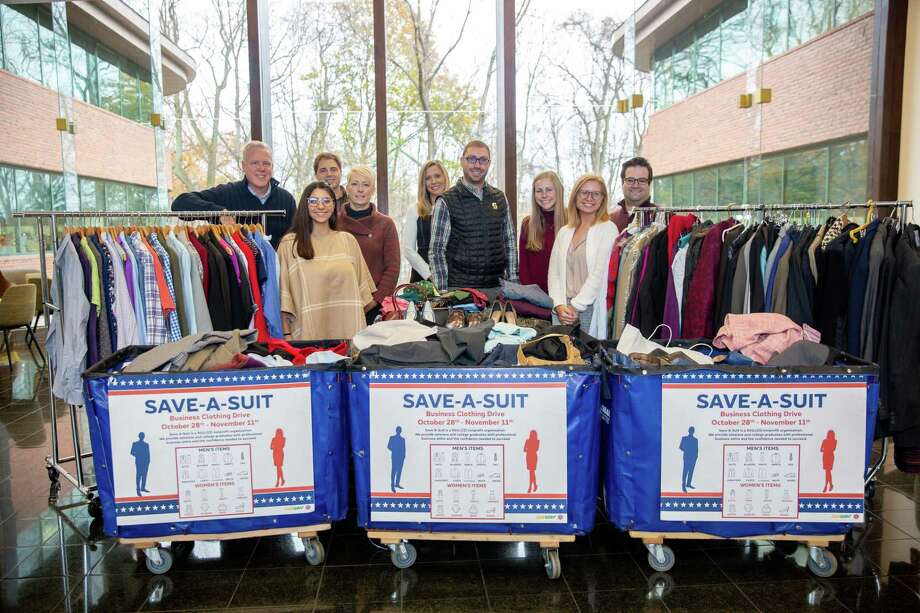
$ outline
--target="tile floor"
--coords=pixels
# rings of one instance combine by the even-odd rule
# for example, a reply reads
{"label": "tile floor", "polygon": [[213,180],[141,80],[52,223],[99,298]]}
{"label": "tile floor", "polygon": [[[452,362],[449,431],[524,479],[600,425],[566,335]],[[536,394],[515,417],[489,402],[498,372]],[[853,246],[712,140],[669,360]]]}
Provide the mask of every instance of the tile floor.
{"label": "tile floor", "polygon": [[[253,611],[668,611],[920,611],[920,477],[900,473],[892,466],[884,467],[866,526],[855,529],[842,545],[834,547],[841,565],[832,579],[816,579],[805,569],[805,548],[779,548],[765,542],[685,541],[674,544],[678,562],[669,574],[653,573],[646,563],[646,551],[600,516],[594,532],[562,548],[563,577],[556,581],[546,579],[537,547],[520,544],[418,542],[419,562],[411,569],[399,571],[390,564],[388,553],[374,547],[350,518],[322,536],[329,557],[323,566],[311,567],[304,562],[301,541],[289,536],[218,542],[199,542],[175,552],[177,560],[169,574],[155,577],[146,570],[143,555],[102,535],[73,488],[65,484],[54,504],[49,504],[49,484],[44,463],[51,441],[47,380],[22,350],[12,372],[0,366],[0,611],[248,610]],[[57,416],[64,451],[72,449],[68,413]]]}

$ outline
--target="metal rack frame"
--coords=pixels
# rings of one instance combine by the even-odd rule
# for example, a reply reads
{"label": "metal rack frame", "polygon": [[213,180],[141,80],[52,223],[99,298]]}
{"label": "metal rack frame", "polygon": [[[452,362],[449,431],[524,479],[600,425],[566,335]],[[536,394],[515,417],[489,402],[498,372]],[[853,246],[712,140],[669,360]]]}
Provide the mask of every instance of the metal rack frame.
{"label": "metal rack frame", "polygon": [[[61,307],[51,302],[46,259],[45,221],[50,220],[52,246],[56,249],[58,244],[57,221],[63,219],[102,219],[107,222],[112,218],[156,219],[175,218],[185,221],[217,219],[224,216],[258,218],[264,229],[268,217],[283,216],[287,212],[282,210],[206,211],[149,211],[145,212],[125,211],[45,211],[13,212],[13,218],[27,219],[34,218],[37,222],[37,235],[39,246],[39,263],[41,279],[42,309],[46,332],[50,327],[51,311],[62,311]],[[49,358],[47,362],[51,417],[51,453],[45,460],[52,491],[52,498],[56,496],[61,475],[90,501],[90,513],[94,516],[101,516],[101,507],[93,504],[96,485],[86,485],[83,461],[92,457],[92,451],[81,451],[78,412],[78,405],[69,405],[71,431],[74,450],[73,455],[61,456],[59,435],[57,429],[57,401],[53,391],[54,366]],[[75,475],[71,474],[64,466],[72,461],[75,466]]]}
{"label": "metal rack frame", "polygon": [[823,210],[863,210],[873,207],[877,209],[905,209],[913,207],[913,202],[908,200],[901,200],[897,201],[885,201],[858,203],[845,203],[841,204],[825,203],[756,204],[734,204],[711,206],[704,205],[690,206],[659,206],[633,209],[644,216],[651,215],[690,212],[704,214],[718,212],[741,213],[754,213],[759,212],[763,214],[772,211],[800,211]]}

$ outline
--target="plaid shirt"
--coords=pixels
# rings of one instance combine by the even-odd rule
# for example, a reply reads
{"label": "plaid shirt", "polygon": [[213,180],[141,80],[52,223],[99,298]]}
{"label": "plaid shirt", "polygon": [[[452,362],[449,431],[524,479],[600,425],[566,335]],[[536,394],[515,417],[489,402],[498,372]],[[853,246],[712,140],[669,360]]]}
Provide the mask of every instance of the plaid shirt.
{"label": "plaid shirt", "polygon": [[142,268],[142,275],[141,280],[144,308],[144,313],[146,322],[147,342],[153,345],[164,344],[168,339],[168,333],[166,319],[162,308],[153,260],[153,257],[144,245],[139,232],[133,232],[130,237],[137,258]]}
{"label": "plaid shirt", "polygon": [[[432,216],[431,235],[429,257],[433,283],[440,291],[448,288],[448,269],[446,257],[446,250],[451,231],[451,225],[449,209],[442,198],[438,198],[435,205]],[[518,262],[517,241],[509,203],[502,230],[506,259],[505,277],[509,280],[518,280]],[[483,196],[483,190],[474,188],[461,179],[460,183],[481,201]]]}
{"label": "plaid shirt", "polygon": [[182,338],[176,310],[179,306],[176,301],[176,297],[169,255],[162,246],[159,241],[156,232],[149,235],[149,241],[151,246],[160,258],[166,283],[173,302],[176,306],[176,309],[170,310],[166,318],[168,329],[168,334],[170,342],[179,340]]}

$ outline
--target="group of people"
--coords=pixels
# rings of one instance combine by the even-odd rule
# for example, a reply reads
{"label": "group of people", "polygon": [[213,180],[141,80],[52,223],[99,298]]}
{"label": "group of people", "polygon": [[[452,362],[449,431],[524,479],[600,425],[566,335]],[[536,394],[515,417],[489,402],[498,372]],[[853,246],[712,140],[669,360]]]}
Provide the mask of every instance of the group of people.
{"label": "group of people", "polygon": [[530,215],[523,220],[519,240],[505,193],[485,181],[492,161],[489,145],[476,139],[466,144],[459,159],[463,175],[452,185],[444,164],[437,160],[426,161],[419,172],[417,202],[407,212],[400,242],[394,220],[378,211],[373,201],[376,188],[376,172],[365,164],[351,167],[342,186],[342,162],[335,153],[323,152],[314,157],[314,181],[305,187],[298,202],[272,176],[272,151],[264,142],[252,141],[243,148],[243,180],[178,196],[171,207],[177,211],[227,211],[221,223],[237,221],[233,211],[283,210],[285,215],[268,219],[266,231],[277,251],[283,331],[285,338],[298,340],[350,338],[377,318],[384,301],[396,289],[402,257],[412,266],[412,281],[429,280],[440,290],[475,288],[494,300],[505,285],[530,286],[552,304],[552,316],[557,323],[578,323],[594,337],[606,338],[606,299],[608,263],[615,237],[632,222],[637,208],[653,207],[649,197],[653,168],[644,158],[631,158],[621,167],[624,199],[610,208],[607,184],[602,177],[590,174],[577,178],[568,197],[556,171],[541,172],[533,179]]}

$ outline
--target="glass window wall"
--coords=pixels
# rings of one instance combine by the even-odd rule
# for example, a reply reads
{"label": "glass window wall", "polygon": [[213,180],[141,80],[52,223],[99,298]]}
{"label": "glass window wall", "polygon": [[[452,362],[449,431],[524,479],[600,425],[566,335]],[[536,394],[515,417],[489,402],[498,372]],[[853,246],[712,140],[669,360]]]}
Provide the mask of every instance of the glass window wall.
{"label": "glass window wall", "polygon": [[68,26],[70,40],[54,31],[48,2],[12,5],[0,5],[0,40],[2,44],[2,66],[5,70],[30,79],[66,95],[72,94],[76,99],[96,105],[136,121],[148,122],[152,95],[149,71],[108,49],[77,28]]}
{"label": "glass window wall", "polygon": [[[657,178],[654,183],[654,198],[657,203],[665,205],[698,206],[735,203],[759,204],[864,202],[866,194],[867,144],[865,137],[854,140],[818,145],[807,149],[738,161],[713,167]],[[716,173],[718,196],[713,196]]]}
{"label": "glass window wall", "polygon": [[836,27],[858,18],[874,8],[871,0],[761,0],[758,4],[746,0],[726,0],[711,13],[703,16],[669,41],[664,41],[654,52],[652,67],[655,79],[655,108],[662,109],[695,93],[739,74],[748,68],[748,61],[751,56],[752,30],[762,26],[762,49],[755,54],[767,59],[806,42]]}

